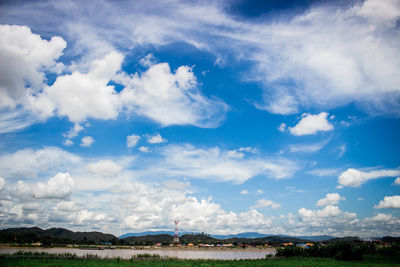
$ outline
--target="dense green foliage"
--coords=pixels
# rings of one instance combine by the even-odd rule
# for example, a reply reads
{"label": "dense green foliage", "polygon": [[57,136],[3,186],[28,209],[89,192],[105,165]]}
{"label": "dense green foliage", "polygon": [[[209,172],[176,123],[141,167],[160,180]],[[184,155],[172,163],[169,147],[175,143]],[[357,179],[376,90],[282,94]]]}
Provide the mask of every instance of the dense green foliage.
{"label": "dense green foliage", "polygon": [[347,261],[363,261],[368,254],[369,258],[382,256],[398,262],[400,262],[400,243],[394,243],[390,246],[381,248],[377,248],[376,244],[371,242],[336,242],[321,246],[316,244],[307,248],[305,248],[294,246],[287,246],[284,248],[279,248],[277,251],[277,256],[288,257],[313,257],[330,258]]}

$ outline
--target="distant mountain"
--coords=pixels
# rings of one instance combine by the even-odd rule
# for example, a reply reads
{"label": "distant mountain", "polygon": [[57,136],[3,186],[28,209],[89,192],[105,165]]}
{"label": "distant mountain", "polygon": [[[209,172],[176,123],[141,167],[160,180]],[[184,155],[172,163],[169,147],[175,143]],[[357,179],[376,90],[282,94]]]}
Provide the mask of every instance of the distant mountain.
{"label": "distant mountain", "polygon": [[[216,244],[223,243],[234,243],[259,244],[263,244],[271,242],[284,243],[300,243],[311,242],[307,239],[301,239],[292,237],[274,236],[266,236],[255,238],[235,237],[224,239],[218,239],[208,235],[202,234],[183,234],[180,238],[180,242],[188,244],[191,243],[197,244],[202,243]],[[130,236],[122,239],[126,244],[139,245],[148,245],[156,243],[160,243],[167,244],[172,243],[173,235],[163,234],[158,234],[156,235],[134,236]]]}
{"label": "distant mountain", "polygon": [[[251,239],[258,238],[269,237],[273,236],[286,237],[306,240],[318,242],[327,240],[335,238],[334,236],[323,235],[317,236],[292,236],[280,234],[276,235],[270,234],[263,234],[256,232],[243,232],[243,233],[224,235],[208,235],[211,237],[216,239],[223,240],[235,238],[253,238]],[[122,239],[133,236],[137,236],[156,235],[165,234],[173,236],[175,232],[171,231],[146,231],[148,232],[132,233],[127,233],[120,236],[118,238]],[[181,235],[190,234],[190,232],[179,232],[180,237]],[[199,233],[194,233],[197,234]]]}
{"label": "distant mountain", "polygon": [[174,232],[172,231],[145,231],[147,232],[133,233],[127,233],[120,236],[117,238],[124,239],[130,237],[136,237],[152,235],[160,235],[164,234],[173,236],[174,234]]}
{"label": "distant mountain", "polygon": [[236,234],[224,235],[209,235],[212,237],[219,239],[240,238],[259,238],[267,236],[271,236],[272,235],[263,234],[257,233],[259,232],[245,232],[243,233]]}
{"label": "distant mountain", "polygon": [[[141,236],[154,235],[158,235],[165,234],[173,236],[174,234],[174,232],[172,231],[144,231],[146,232],[132,233],[127,233],[120,236],[117,238],[123,239],[129,237],[135,236],[137,237]],[[194,232],[179,232],[179,236],[181,236],[187,234],[200,234],[202,233]]]}

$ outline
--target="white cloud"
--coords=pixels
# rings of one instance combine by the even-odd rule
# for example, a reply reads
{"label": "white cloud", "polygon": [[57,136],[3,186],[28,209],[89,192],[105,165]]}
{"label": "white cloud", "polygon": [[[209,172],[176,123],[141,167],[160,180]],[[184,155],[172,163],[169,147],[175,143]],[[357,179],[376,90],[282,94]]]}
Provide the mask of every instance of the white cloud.
{"label": "white cloud", "polygon": [[146,67],[150,67],[156,64],[157,61],[153,54],[149,54],[144,57],[145,58],[140,59],[139,63],[143,66]]}
{"label": "white cloud", "polygon": [[373,207],[377,209],[388,208],[395,208],[399,209],[400,207],[400,196],[398,195],[394,195],[396,196],[385,196],[383,201],[382,199],[377,206],[375,206]]}
{"label": "white cloud", "polygon": [[239,159],[244,157],[244,154],[239,152],[237,151],[239,150],[229,150],[231,151],[227,151],[227,157],[231,158],[235,158]]}
{"label": "white cloud", "polygon": [[138,148],[141,152],[145,153],[149,153],[150,152],[149,148],[145,146],[142,146]]}
{"label": "white cloud", "polygon": [[74,155],[56,147],[45,147],[45,148],[36,150],[28,149],[20,150],[13,153],[7,153],[0,155],[0,168],[3,178],[37,178],[40,174],[49,175],[53,175],[58,172],[67,172],[71,165],[78,164],[82,159],[78,156]]}
{"label": "white cloud", "polygon": [[395,0],[377,1],[369,0],[364,3],[356,8],[355,7],[355,12],[368,20],[376,27],[394,27],[397,20],[400,15],[400,6],[399,2]]}
{"label": "white cloud", "polygon": [[339,203],[339,201],[347,199],[346,198],[341,196],[337,193],[328,193],[325,198],[318,200],[317,205],[320,206],[326,206],[335,205]]}
{"label": "white cloud", "polygon": [[102,176],[108,177],[112,177],[114,176],[122,170],[122,167],[120,166],[116,163],[111,160],[102,160],[94,163],[90,163],[88,166],[89,171],[95,174]]}
{"label": "white cloud", "polygon": [[[186,180],[173,174],[173,180],[168,179],[171,166],[161,157],[159,165],[146,166],[141,160],[137,162],[130,158],[109,159],[85,158],[51,148],[44,150],[30,151],[25,157],[14,157],[22,153],[7,154],[1,155],[7,158],[31,162],[33,158],[42,157],[45,163],[54,156],[53,165],[44,166],[42,162],[28,165],[32,172],[41,174],[37,179],[14,182],[9,173],[0,168],[7,182],[7,187],[0,202],[0,224],[5,227],[36,225],[43,227],[65,227],[75,231],[84,231],[96,229],[117,234],[131,231],[162,230],[171,229],[173,220],[177,217],[182,220],[181,226],[183,230],[223,234],[250,231],[295,234],[330,234],[338,236],[353,235],[365,236],[400,233],[400,220],[392,215],[378,214],[374,217],[358,220],[356,214],[343,211],[334,205],[329,205],[320,210],[299,209],[297,216],[290,214],[281,216],[278,222],[252,208],[244,212],[236,212],[223,209],[221,205],[211,199],[198,199],[190,190],[191,186]],[[277,207],[278,203],[263,200],[255,203],[268,208]],[[100,175],[110,171],[113,179]],[[164,180],[140,179],[160,176]],[[42,156],[45,150],[50,153],[48,158]],[[254,155],[248,155],[252,158],[261,158]],[[287,218],[288,222],[282,222],[282,218]],[[67,168],[71,175],[64,173]],[[76,163],[69,158],[77,158]],[[185,153],[193,153],[192,149]],[[228,151],[220,150],[222,154]],[[134,167],[135,171],[127,169]],[[185,178],[190,176],[183,174]]]}
{"label": "white cloud", "polygon": [[[55,36],[48,41],[43,39],[38,35],[31,32],[30,28],[26,26],[10,25],[0,25],[0,34],[2,37],[0,41],[0,110],[4,108],[14,109],[19,105],[29,105],[30,98],[41,89],[45,80],[44,70],[49,70],[56,64],[56,60],[61,56],[63,51],[66,46],[66,42],[61,37]],[[41,114],[45,117],[51,115],[52,111],[50,110]]]}
{"label": "white cloud", "polygon": [[69,197],[76,189],[76,184],[74,180],[69,173],[59,173],[51,179],[45,184],[39,182],[33,189],[33,198],[56,199],[61,199]]}
{"label": "white cloud", "polygon": [[287,125],[285,123],[281,123],[278,128],[278,129],[280,132],[284,132],[286,129]]}
{"label": "white cloud", "polygon": [[57,204],[54,208],[55,210],[62,211],[73,211],[78,210],[76,203],[69,201],[64,201],[57,203]]}
{"label": "white cloud", "polygon": [[340,169],[333,169],[328,168],[324,169],[315,169],[307,172],[309,173],[316,176],[335,176],[339,174],[340,173]]}
{"label": "white cloud", "polygon": [[293,127],[288,128],[291,134],[296,136],[309,135],[315,134],[320,131],[328,131],[333,130],[333,126],[328,122],[327,118],[329,114],[325,112],[321,112],[321,113],[316,115],[308,114],[306,113],[302,115],[302,119],[298,122],[298,124]]}
{"label": "white cloud", "polygon": [[132,148],[132,147],[136,146],[136,145],[140,139],[140,136],[133,134],[128,136],[127,137],[127,146],[128,148]]}
{"label": "white cloud", "polygon": [[338,181],[339,185],[340,186],[359,187],[360,186],[367,181],[373,179],[388,177],[394,177],[400,175],[400,170],[395,169],[391,170],[390,169],[376,170],[365,172],[350,168],[345,171],[338,177]]}
{"label": "white cloud", "polygon": [[167,142],[168,141],[164,138],[158,133],[158,134],[151,136],[152,135],[147,135],[147,142],[153,144],[155,144]]}
{"label": "white cloud", "polygon": [[245,189],[241,191],[240,194],[245,195],[249,194],[248,190]]}
{"label": "white cloud", "polygon": [[0,177],[0,191],[2,191],[5,187],[6,183],[4,179],[5,178]]}
{"label": "white cloud", "polygon": [[400,177],[397,177],[394,182],[395,185],[400,185]]}
{"label": "white cloud", "polygon": [[318,151],[325,147],[326,143],[327,144],[327,141],[311,144],[300,144],[290,145],[289,147],[289,151],[292,153],[300,152],[305,153],[313,153]]}
{"label": "white cloud", "polygon": [[69,139],[66,139],[63,143],[64,146],[71,146],[75,143]]}
{"label": "white cloud", "polygon": [[[372,114],[384,113],[399,114],[398,104],[399,98],[399,77],[398,73],[400,61],[399,52],[399,47],[395,45],[399,39],[394,21],[399,18],[400,5],[391,0],[371,0],[356,3],[354,6],[330,7],[326,5],[313,8],[290,19],[267,25],[258,25],[251,31],[241,36],[235,35],[240,40],[250,39],[250,43],[259,47],[261,51],[252,57],[258,64],[255,73],[265,84],[264,108],[274,113],[284,114],[297,112],[299,108],[304,107],[330,108],[347,104],[355,101]],[[289,80],[297,84],[284,90],[280,88]],[[381,23],[381,19],[371,19],[377,17],[383,18],[390,23]],[[266,33],[262,36],[256,37],[256,31]],[[364,55],[375,55],[368,58]],[[325,33],[329,27],[329,34]]]}
{"label": "white cloud", "polygon": [[[261,81],[264,85],[264,103],[257,106],[271,112],[283,114],[294,113],[306,108],[332,108],[354,102],[373,114],[386,113],[398,115],[400,54],[398,44],[399,36],[395,22],[399,19],[400,8],[397,0],[369,0],[350,2],[343,5],[317,5],[300,13],[282,13],[278,20],[271,21],[267,19],[244,21],[228,13],[230,2],[207,2],[187,3],[183,1],[177,1],[159,4],[159,8],[155,10],[149,5],[126,2],[114,5],[106,1],[96,4],[97,11],[108,10],[91,16],[89,22],[84,15],[94,7],[90,2],[81,5],[71,4],[48,4],[38,7],[38,3],[25,3],[21,5],[4,5],[4,13],[13,15],[5,16],[4,20],[12,19],[20,24],[27,23],[44,32],[48,32],[48,25],[33,18],[49,16],[56,26],[52,28],[71,39],[73,50],[80,56],[84,55],[79,63],[84,63],[107,53],[115,47],[130,48],[150,44],[155,46],[184,41],[200,49],[214,54],[221,66],[231,63],[232,55],[239,60],[252,61],[254,70],[244,78]],[[170,120],[158,119],[164,124],[168,124]],[[144,65],[157,66],[152,61]],[[142,108],[142,113],[149,111]]]}
{"label": "white cloud", "polygon": [[67,132],[62,135],[67,138],[66,143],[68,140],[71,141],[70,139],[74,138],[74,137],[78,136],[79,132],[80,132],[85,128],[78,123],[74,123],[74,126]]}
{"label": "white cloud", "polygon": [[335,217],[341,214],[343,212],[336,206],[329,205],[327,206],[321,210],[314,211],[303,208],[299,209],[298,214],[299,214],[301,218],[308,220],[312,219],[313,220],[314,220],[319,217],[320,218]]}
{"label": "white cloud", "polygon": [[339,147],[339,151],[338,158],[341,158],[344,154],[346,151],[346,145],[345,144]]}
{"label": "white cloud", "polygon": [[113,86],[107,84],[120,69],[124,56],[120,53],[112,51],[103,58],[92,62],[88,73],[84,74],[78,71],[66,75],[58,76],[54,84],[45,88],[44,93],[41,97],[45,97],[55,104],[58,116],[66,116],[72,122],[78,123],[84,121],[88,118],[101,119],[115,119],[118,115],[120,107],[119,97]]}
{"label": "white cloud", "polygon": [[56,65],[56,60],[61,56],[63,51],[66,46],[66,42],[60,37],[54,36],[49,40],[44,40],[38,35],[31,32],[30,28],[26,26],[10,25],[0,25],[0,57],[0,112],[1,116],[0,123],[0,133],[18,131],[32,124],[52,116],[54,107],[45,99],[38,100],[35,96],[40,93],[46,81],[45,72],[52,72]]}
{"label": "white cloud", "polygon": [[202,149],[196,148],[190,145],[171,145],[162,149],[161,153],[165,158],[165,162],[162,163],[162,169],[164,174],[185,176],[202,179],[212,179],[218,181],[232,181],[236,183],[241,183],[257,175],[265,175],[277,179],[289,178],[297,171],[298,167],[295,162],[284,158],[267,158],[247,154],[248,156],[239,158],[233,157],[229,151],[224,151],[217,147]]}
{"label": "white cloud", "polygon": [[275,202],[271,200],[264,199],[260,199],[258,200],[257,200],[255,205],[251,208],[268,208],[277,209],[281,207],[281,204]]}
{"label": "white cloud", "polygon": [[81,143],[80,146],[85,147],[90,147],[94,142],[94,138],[90,136],[86,136],[81,139]]}
{"label": "white cloud", "polygon": [[247,147],[242,147],[237,151],[241,152],[245,152],[255,154],[259,153],[258,152],[257,148]]}
{"label": "white cloud", "polygon": [[160,63],[152,66],[142,74],[136,74],[128,76],[124,74],[118,75],[117,81],[126,87],[120,94],[122,102],[129,112],[133,112],[147,117],[165,126],[176,124],[177,125],[193,125],[206,128],[217,127],[224,118],[225,113],[227,109],[227,105],[221,101],[208,98],[200,92],[196,78],[190,67],[186,66],[179,67],[175,72],[172,73],[168,63]]}

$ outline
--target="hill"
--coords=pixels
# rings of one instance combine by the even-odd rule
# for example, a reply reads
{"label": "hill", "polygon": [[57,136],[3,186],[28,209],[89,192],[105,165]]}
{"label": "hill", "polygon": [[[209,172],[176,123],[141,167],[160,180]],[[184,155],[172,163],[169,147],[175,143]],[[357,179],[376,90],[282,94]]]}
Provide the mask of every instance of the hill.
{"label": "hill", "polygon": [[39,242],[52,244],[61,243],[94,243],[109,242],[117,240],[117,237],[111,234],[106,234],[99,232],[94,231],[92,232],[74,232],[64,228],[52,228],[45,230],[38,227],[25,228],[12,228],[4,229],[0,231],[0,242],[4,243],[9,242],[26,243]]}
{"label": "hill", "polygon": [[[263,234],[256,232],[243,232],[243,233],[224,235],[208,235],[211,237],[219,240],[223,240],[235,238],[252,238],[250,239],[258,238],[278,236],[283,238],[287,237],[318,242],[321,241],[329,240],[335,238],[334,236],[323,235],[317,236],[295,236],[283,235]],[[143,236],[154,235],[165,234],[173,236],[175,232],[171,231],[146,231],[148,232],[131,233],[127,233],[120,236],[118,238],[122,239],[133,236]],[[182,232],[179,234],[183,235],[190,234],[194,234],[192,233],[186,232]]]}

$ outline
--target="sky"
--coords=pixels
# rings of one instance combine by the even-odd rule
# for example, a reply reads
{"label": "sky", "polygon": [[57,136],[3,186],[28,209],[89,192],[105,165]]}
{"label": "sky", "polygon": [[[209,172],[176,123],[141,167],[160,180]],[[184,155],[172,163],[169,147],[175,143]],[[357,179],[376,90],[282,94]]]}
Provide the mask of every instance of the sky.
{"label": "sky", "polygon": [[119,235],[129,232],[174,230],[174,220],[179,220],[179,230],[214,234],[233,234],[243,232],[257,232],[266,234],[355,236],[369,237],[400,234],[400,0],[332,1],[76,1],[72,0],[40,1],[0,1],[0,227],[63,227],[76,231],[100,231]]}

